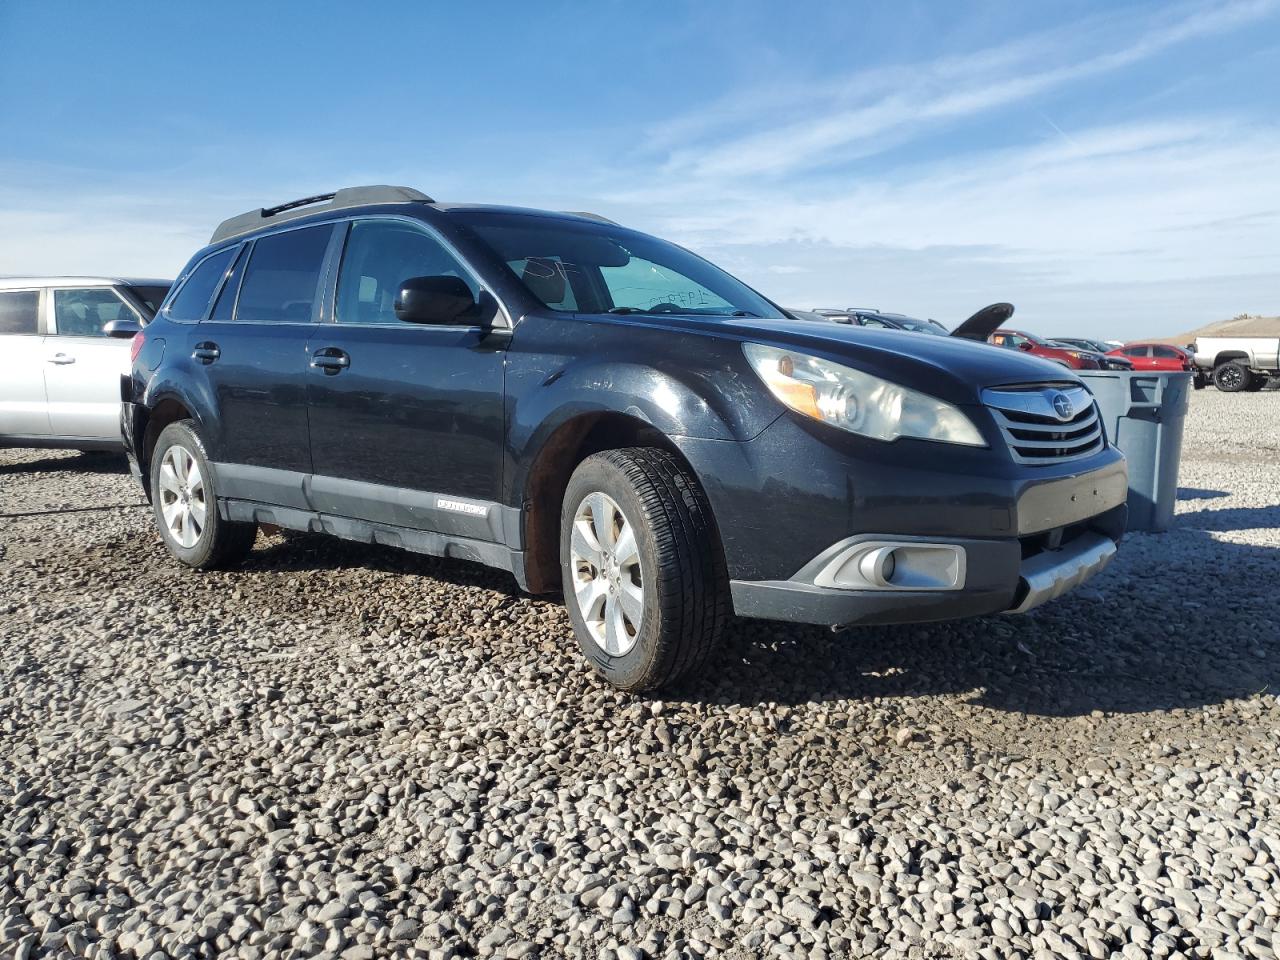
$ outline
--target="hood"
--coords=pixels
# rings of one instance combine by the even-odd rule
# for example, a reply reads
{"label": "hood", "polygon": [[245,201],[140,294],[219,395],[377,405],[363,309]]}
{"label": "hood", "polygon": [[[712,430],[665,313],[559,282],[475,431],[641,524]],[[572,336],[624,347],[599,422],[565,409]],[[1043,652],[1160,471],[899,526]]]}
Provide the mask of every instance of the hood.
{"label": "hood", "polygon": [[[712,334],[794,349],[823,357],[956,404],[979,404],[982,388],[1011,384],[1078,382],[1072,373],[1060,365],[1030,355],[964,339],[839,324],[773,319],[646,315],[643,321],[646,325],[680,331]],[[635,323],[637,315],[626,318]]]}
{"label": "hood", "polygon": [[1011,303],[1001,302],[984,307],[950,332],[951,336],[985,343],[988,337],[1012,317],[1015,308]]}

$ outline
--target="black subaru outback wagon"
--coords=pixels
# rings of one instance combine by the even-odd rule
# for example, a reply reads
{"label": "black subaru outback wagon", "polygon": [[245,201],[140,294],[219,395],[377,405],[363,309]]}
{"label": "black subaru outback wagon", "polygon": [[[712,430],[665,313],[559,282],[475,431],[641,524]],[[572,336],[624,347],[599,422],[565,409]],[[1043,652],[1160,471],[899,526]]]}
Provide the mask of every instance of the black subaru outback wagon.
{"label": "black subaru outback wagon", "polygon": [[260,522],[472,560],[509,570],[526,591],[563,593],[582,650],[608,681],[630,690],[653,688],[701,669],[731,614],[832,625],[921,621],[1027,610],[1079,584],[1108,563],[1124,525],[1126,470],[1084,385],[1059,366],[962,340],[799,321],[719,268],[679,247],[591,215],[441,203],[404,187],[361,186],[228,219],[189,263],[155,319],[135,340],[133,370],[123,383],[123,430],[135,473],[148,493],[164,544],[178,560],[197,569],[225,566],[246,557]]}

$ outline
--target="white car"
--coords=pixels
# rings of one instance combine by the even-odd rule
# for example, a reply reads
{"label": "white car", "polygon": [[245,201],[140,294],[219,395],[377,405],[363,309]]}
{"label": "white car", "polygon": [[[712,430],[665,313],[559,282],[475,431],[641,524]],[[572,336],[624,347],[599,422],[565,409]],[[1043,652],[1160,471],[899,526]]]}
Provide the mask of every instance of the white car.
{"label": "white car", "polygon": [[87,449],[122,449],[120,422],[120,377],[130,369],[130,339],[154,316],[172,281],[92,277],[0,278],[0,356],[4,356],[5,374],[0,380],[0,446]]}

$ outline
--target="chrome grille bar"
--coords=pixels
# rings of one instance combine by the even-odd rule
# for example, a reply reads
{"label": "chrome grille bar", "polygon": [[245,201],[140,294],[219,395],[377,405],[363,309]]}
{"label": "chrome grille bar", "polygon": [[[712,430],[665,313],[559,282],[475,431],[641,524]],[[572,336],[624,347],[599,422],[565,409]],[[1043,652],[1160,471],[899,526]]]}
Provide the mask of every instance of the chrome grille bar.
{"label": "chrome grille bar", "polygon": [[1106,440],[1099,414],[1091,394],[1084,388],[1074,384],[1033,384],[984,390],[983,398],[1003,436],[1014,460],[1021,463],[1036,464],[1058,463],[1092,455],[1105,446]]}

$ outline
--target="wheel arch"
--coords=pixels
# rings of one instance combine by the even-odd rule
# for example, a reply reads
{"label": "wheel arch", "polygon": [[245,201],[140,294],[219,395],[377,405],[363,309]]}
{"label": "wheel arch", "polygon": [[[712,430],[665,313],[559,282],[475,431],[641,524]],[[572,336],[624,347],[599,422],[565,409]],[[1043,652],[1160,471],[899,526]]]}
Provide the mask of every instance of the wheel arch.
{"label": "wheel arch", "polygon": [[635,415],[611,410],[595,410],[576,414],[558,425],[539,447],[520,486],[524,528],[524,572],[526,589],[536,594],[560,590],[560,518],[565,490],[574,471],[589,456],[606,450],[633,447],[648,447],[664,450],[697,480],[697,473],[677,444],[654,425]]}
{"label": "wheel arch", "polygon": [[186,398],[176,393],[164,393],[150,400],[146,407],[145,423],[140,443],[135,453],[140,470],[143,485],[149,498],[152,492],[150,488],[150,472],[152,455],[161,433],[169,424],[183,420],[193,420],[199,425],[202,421],[196,406],[189,403]]}
{"label": "wheel arch", "polygon": [[1247,362],[1251,362],[1251,358],[1247,352],[1239,350],[1228,350],[1221,351],[1215,355],[1214,364],[1215,368],[1229,362],[1243,360]]}

